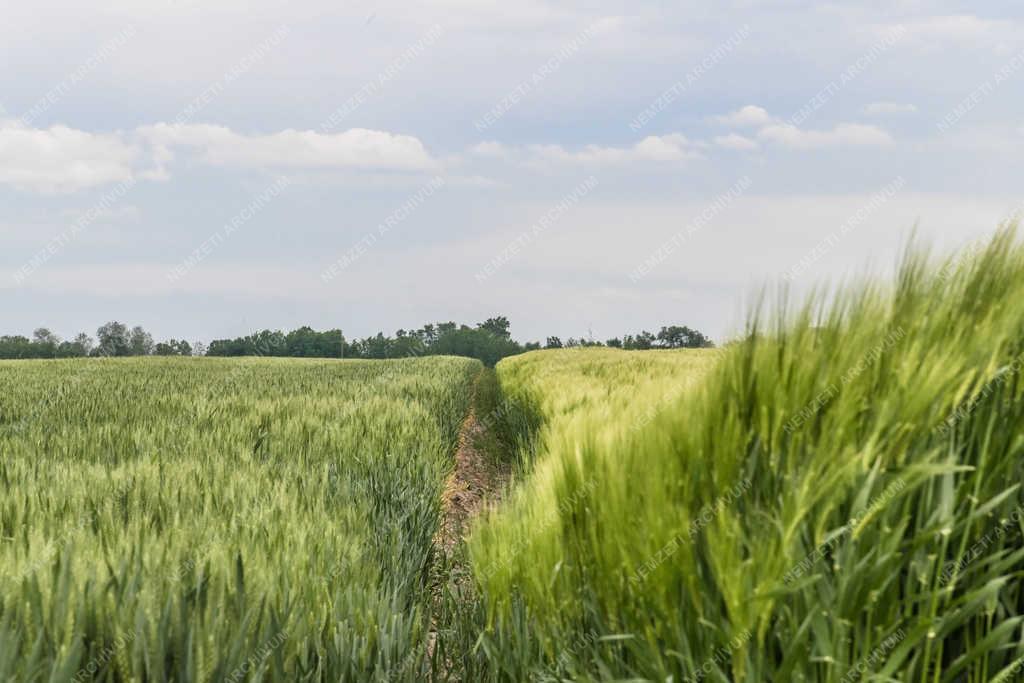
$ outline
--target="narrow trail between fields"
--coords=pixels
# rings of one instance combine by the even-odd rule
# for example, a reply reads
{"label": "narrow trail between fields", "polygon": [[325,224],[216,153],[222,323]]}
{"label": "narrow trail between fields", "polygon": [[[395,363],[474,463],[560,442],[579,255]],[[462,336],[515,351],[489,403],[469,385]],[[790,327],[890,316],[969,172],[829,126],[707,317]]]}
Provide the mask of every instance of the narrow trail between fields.
{"label": "narrow trail between fields", "polygon": [[[462,547],[462,542],[474,519],[485,510],[498,502],[510,475],[509,459],[502,459],[495,449],[496,439],[488,432],[492,416],[479,414],[488,410],[481,400],[481,383],[489,380],[496,381],[491,370],[480,371],[474,381],[469,411],[461,424],[454,457],[454,467],[446,482],[441,499],[441,522],[434,540],[438,554],[434,564],[434,597],[435,607],[427,655],[433,660],[437,645],[438,631],[445,628],[442,605],[445,585],[471,592],[472,574]],[[431,680],[460,680],[449,652],[444,655],[443,674]]]}
{"label": "narrow trail between fields", "polygon": [[477,417],[477,390],[484,372],[480,373],[474,383],[474,396],[468,413],[461,426],[454,458],[455,467],[448,479],[442,497],[442,523],[436,540],[447,556],[451,556],[453,551],[457,547],[471,520],[483,510],[486,504],[496,501],[507,475],[480,446],[486,434],[486,426]]}

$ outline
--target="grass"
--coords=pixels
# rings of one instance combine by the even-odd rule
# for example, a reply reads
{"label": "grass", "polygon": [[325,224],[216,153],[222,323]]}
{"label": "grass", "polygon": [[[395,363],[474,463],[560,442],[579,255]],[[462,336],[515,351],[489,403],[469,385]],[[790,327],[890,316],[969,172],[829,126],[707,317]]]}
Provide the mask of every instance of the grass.
{"label": "grass", "polygon": [[428,572],[439,514],[439,497],[479,363],[468,359],[435,358],[398,361],[350,361],[169,359],[0,362],[0,679],[23,681],[421,680],[428,667]]}
{"label": "grass", "polygon": [[795,308],[784,294],[769,313],[753,312],[743,338],[707,365],[700,355],[597,351],[541,352],[502,361],[497,370],[505,392],[524,406],[518,424],[535,427],[521,443],[525,460],[534,462],[514,496],[475,529],[469,548],[481,602],[461,617],[480,631],[471,661],[477,680],[595,680],[818,681],[890,680],[943,683],[1018,679],[1023,658],[1024,494],[1024,439],[1017,425],[1024,424],[1024,250],[1012,229],[1005,229],[986,249],[939,262],[920,250],[907,253],[893,284],[860,283],[829,296],[819,293]]}

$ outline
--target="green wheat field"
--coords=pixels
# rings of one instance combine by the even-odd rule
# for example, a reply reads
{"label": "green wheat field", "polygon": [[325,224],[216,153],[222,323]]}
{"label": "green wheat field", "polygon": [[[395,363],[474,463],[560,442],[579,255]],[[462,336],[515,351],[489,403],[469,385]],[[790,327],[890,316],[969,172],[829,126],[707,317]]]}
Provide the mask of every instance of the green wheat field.
{"label": "green wheat field", "polygon": [[[631,352],[603,348],[537,351],[505,359],[492,372],[473,359],[437,357],[389,361],[183,358],[0,362],[0,681],[743,681],[978,683],[1024,679],[1024,381],[1024,245],[1006,228],[984,246],[941,257],[911,248],[891,281],[867,280],[797,301],[782,292],[754,309],[737,339],[716,349]],[[486,430],[477,448],[509,476],[451,554],[438,547],[443,495],[464,420],[471,411]]]}

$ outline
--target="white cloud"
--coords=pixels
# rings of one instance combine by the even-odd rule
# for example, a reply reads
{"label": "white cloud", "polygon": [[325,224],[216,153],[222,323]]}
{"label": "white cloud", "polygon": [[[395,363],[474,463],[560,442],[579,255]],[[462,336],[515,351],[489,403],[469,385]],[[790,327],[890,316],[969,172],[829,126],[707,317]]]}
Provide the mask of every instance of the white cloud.
{"label": "white cloud", "polygon": [[297,168],[344,167],[418,170],[432,167],[436,164],[420,140],[415,137],[359,128],[332,134],[319,133],[311,130],[301,131],[290,129],[266,135],[243,135],[223,126],[203,124],[160,124],[139,128],[139,135],[153,146],[158,163],[163,164],[171,158],[175,147],[193,148],[200,151],[202,160],[215,165],[253,167],[293,167]]}
{"label": "white cloud", "polygon": [[588,145],[577,151],[570,151],[559,145],[533,145],[528,148],[537,160],[566,163],[609,164],[640,162],[676,162],[699,158],[698,145],[691,142],[682,134],[674,133],[661,136],[649,136],[634,145],[627,147],[612,147],[596,145]]}
{"label": "white cloud", "polygon": [[908,35],[919,39],[930,40],[941,39],[971,42],[987,39],[998,33],[1015,30],[1013,22],[1001,20],[984,19],[974,15],[961,14],[936,16],[901,24],[907,31]]}
{"label": "white cloud", "polygon": [[716,136],[712,141],[717,145],[724,148],[738,150],[750,150],[757,149],[759,146],[756,141],[738,134],[733,133],[725,136]]}
{"label": "white cloud", "polygon": [[711,120],[717,123],[725,125],[741,127],[753,127],[766,125],[772,122],[772,118],[764,108],[754,105],[747,105],[737,110],[724,115],[714,116]]}
{"label": "white cloud", "polygon": [[762,128],[758,134],[761,139],[788,147],[799,149],[808,149],[836,146],[886,145],[893,142],[891,136],[885,131],[875,126],[860,124],[839,124],[832,129],[823,131],[811,130],[802,130],[791,124],[774,124]]}
{"label": "white cloud", "polygon": [[513,150],[509,147],[499,142],[493,141],[484,141],[473,146],[469,151],[473,154],[481,157],[505,159],[508,158],[513,154]]}
{"label": "white cloud", "polygon": [[869,104],[864,107],[864,113],[870,115],[880,115],[897,114],[914,113],[918,111],[917,107],[913,104],[882,101],[880,102],[874,102]]}
{"label": "white cloud", "polygon": [[[819,131],[803,130],[792,124],[778,121],[763,108],[755,105],[746,105],[738,110],[710,118],[715,123],[739,127],[758,127],[757,137],[764,141],[800,149],[847,145],[876,145],[892,143],[892,139],[887,132],[875,126],[862,124],[840,123],[830,130]],[[713,143],[720,147],[739,150],[750,150],[758,148],[758,142],[735,132],[727,135],[713,137]],[[886,108],[913,106],[879,102],[869,106],[881,111]]]}
{"label": "white cloud", "polygon": [[72,192],[96,186],[125,181],[132,178],[132,164],[139,152],[135,147],[127,143],[118,135],[95,134],[58,125],[45,129],[29,128],[18,122],[0,121],[0,184],[7,184],[23,190],[51,193]]}
{"label": "white cloud", "polygon": [[157,124],[138,128],[133,134],[120,133],[104,134],[87,132],[59,125],[44,129],[29,128],[20,122],[0,120],[0,185],[11,185],[22,190],[50,193],[70,192],[134,179],[137,164],[144,159],[154,166],[137,173],[138,177],[158,181],[170,179],[167,167],[181,147],[196,151],[205,163],[224,166],[259,167],[381,169],[394,170],[425,170],[438,165],[418,138],[388,132],[355,128],[341,133],[328,134],[290,129],[266,135],[241,135],[224,126],[206,125]]}

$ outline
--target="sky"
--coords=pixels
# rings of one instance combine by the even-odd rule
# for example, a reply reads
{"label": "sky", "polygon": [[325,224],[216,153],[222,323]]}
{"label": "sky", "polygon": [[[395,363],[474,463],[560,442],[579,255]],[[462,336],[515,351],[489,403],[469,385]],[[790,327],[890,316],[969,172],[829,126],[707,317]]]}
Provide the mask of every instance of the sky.
{"label": "sky", "polygon": [[687,324],[721,340],[736,332],[760,293],[786,287],[797,298],[820,286],[889,273],[910,237],[941,252],[987,236],[1024,206],[1024,8],[1013,2],[886,1],[825,3],[790,0],[691,2],[424,0],[415,3],[258,0],[39,0],[5,6],[0,29],[0,191],[0,334],[26,334],[43,325],[67,338],[111,320],[143,326],[157,337],[208,341],[262,329],[341,328],[349,338],[448,320],[471,323],[506,314],[516,339],[610,337],[671,324]]}

